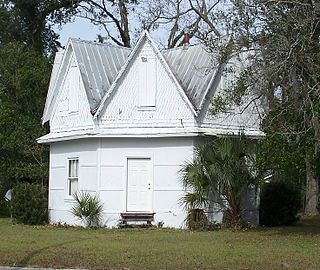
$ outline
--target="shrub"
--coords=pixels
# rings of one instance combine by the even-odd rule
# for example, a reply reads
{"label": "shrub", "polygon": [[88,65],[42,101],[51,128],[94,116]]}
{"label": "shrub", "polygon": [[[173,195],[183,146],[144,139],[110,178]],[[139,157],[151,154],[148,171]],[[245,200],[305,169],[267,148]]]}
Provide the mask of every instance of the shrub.
{"label": "shrub", "polygon": [[73,196],[75,200],[75,202],[72,208],[71,212],[78,218],[87,226],[85,227],[99,227],[100,225],[102,214],[103,209],[103,205],[100,201],[97,195],[93,196],[86,192],[82,192],[84,193],[75,193]]}
{"label": "shrub", "polygon": [[44,224],[48,222],[48,197],[47,188],[42,186],[38,184],[20,183],[15,186],[12,191],[12,213],[16,220],[25,224],[34,225],[40,225]]}
{"label": "shrub", "polygon": [[276,181],[264,184],[262,188],[260,202],[260,225],[273,226],[289,225],[298,220],[297,215],[298,211],[300,208],[301,199],[300,191],[294,185],[281,181]]}
{"label": "shrub", "polygon": [[203,210],[204,209],[190,209],[188,212],[187,216],[185,221],[188,229],[193,230],[207,230],[209,226],[207,217],[206,216]]}
{"label": "shrub", "polygon": [[9,202],[5,201],[4,197],[6,193],[6,192],[12,187],[7,184],[6,185],[6,181],[3,181],[1,178],[0,181],[0,217],[10,217],[10,211]]}

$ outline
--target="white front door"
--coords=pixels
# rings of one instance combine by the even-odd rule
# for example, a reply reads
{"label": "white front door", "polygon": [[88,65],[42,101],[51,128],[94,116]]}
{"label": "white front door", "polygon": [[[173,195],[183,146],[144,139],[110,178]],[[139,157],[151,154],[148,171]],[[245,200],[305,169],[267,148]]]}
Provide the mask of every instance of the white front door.
{"label": "white front door", "polygon": [[152,166],[150,158],[128,158],[127,161],[127,212],[152,212]]}

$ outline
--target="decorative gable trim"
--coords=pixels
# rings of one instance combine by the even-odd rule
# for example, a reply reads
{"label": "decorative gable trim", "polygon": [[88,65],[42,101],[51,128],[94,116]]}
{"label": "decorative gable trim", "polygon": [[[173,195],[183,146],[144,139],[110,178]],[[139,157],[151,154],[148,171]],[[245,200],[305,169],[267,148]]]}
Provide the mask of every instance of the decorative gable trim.
{"label": "decorative gable trim", "polygon": [[69,63],[69,59],[72,53],[71,43],[69,39],[66,50],[59,65],[56,77],[51,79],[50,82],[49,89],[52,89],[52,95],[48,95],[47,98],[43,115],[42,122],[43,125],[48,121],[50,120],[55,107],[54,105],[56,100],[59,95],[59,91],[66,75],[66,71],[68,67]]}
{"label": "decorative gable trim", "polygon": [[116,78],[112,84],[109,90],[102,99],[99,106],[97,107],[95,112],[93,111],[95,120],[96,120],[105,107],[106,100],[110,97],[117,87],[120,80],[124,74],[132,60],[136,59],[137,53],[140,49],[141,45],[144,41],[149,41],[156,54],[170,77],[172,79],[178,90],[180,95],[188,106],[192,113],[197,117],[197,112],[179,83],[165,60],[163,56],[146,30],[144,30],[141,35],[138,41],[126,62],[122,67]]}

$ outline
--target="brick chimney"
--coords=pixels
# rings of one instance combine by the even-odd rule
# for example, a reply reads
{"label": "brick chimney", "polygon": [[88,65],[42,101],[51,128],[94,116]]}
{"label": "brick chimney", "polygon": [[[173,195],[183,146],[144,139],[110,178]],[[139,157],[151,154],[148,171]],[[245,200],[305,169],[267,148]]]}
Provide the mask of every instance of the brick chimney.
{"label": "brick chimney", "polygon": [[187,27],[185,27],[184,30],[184,40],[183,45],[185,49],[188,49],[189,45],[189,41],[190,37],[189,35],[190,29]]}

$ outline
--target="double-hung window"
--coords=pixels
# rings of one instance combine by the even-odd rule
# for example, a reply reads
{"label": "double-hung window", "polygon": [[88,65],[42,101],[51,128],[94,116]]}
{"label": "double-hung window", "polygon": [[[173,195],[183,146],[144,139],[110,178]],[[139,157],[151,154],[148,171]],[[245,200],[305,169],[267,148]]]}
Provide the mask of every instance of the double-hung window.
{"label": "double-hung window", "polygon": [[76,192],[77,192],[78,188],[79,169],[79,160],[78,158],[68,159],[68,195],[71,196]]}

